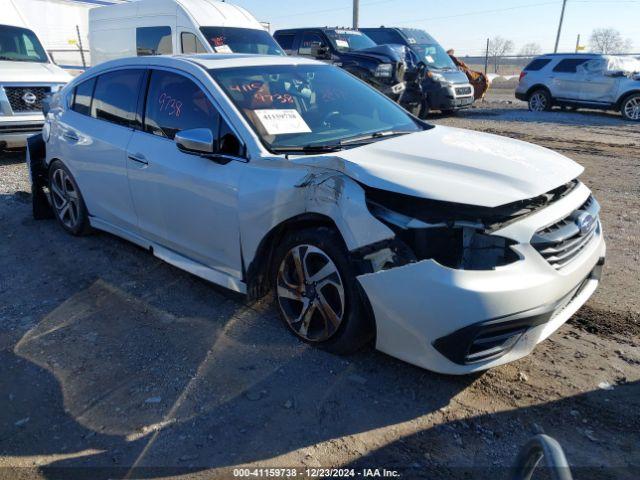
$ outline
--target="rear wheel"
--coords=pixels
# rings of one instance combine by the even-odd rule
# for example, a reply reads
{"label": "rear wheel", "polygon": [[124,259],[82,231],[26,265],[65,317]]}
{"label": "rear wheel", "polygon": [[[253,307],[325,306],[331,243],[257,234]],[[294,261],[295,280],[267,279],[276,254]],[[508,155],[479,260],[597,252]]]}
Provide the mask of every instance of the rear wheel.
{"label": "rear wheel", "polygon": [[540,112],[543,111],[549,111],[552,106],[552,100],[550,95],[548,91],[544,89],[539,89],[532,92],[529,96],[528,103],[528,107],[530,111]]}
{"label": "rear wheel", "polygon": [[372,338],[373,330],[371,322],[364,314],[355,276],[341,238],[338,233],[328,227],[320,227],[296,232],[287,237],[276,252],[272,275],[278,309],[283,322],[297,337],[306,342],[338,354],[347,354],[355,352]]}
{"label": "rear wheel", "polygon": [[55,216],[59,223],[65,230],[73,235],[79,236],[89,233],[91,229],[89,222],[88,213],[78,186],[70,172],[62,162],[58,161],[54,161],[51,166],[49,172],[50,176],[49,181],[51,200]]}
{"label": "rear wheel", "polygon": [[624,118],[628,120],[635,121],[640,121],[640,93],[636,93],[629,96],[622,102],[620,110]]}

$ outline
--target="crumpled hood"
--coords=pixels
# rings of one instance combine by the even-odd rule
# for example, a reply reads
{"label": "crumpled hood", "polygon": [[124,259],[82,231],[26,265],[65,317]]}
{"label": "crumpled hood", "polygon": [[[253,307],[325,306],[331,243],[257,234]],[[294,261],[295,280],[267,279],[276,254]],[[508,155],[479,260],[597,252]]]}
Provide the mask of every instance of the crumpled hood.
{"label": "crumpled hood", "polygon": [[571,159],[543,147],[505,137],[450,127],[437,126],[427,131],[397,137],[329,155],[296,158],[294,162],[337,170],[370,187],[435,200],[487,207],[494,207],[538,196],[566,183],[580,175],[584,169]]}
{"label": "crumpled hood", "polygon": [[56,65],[49,63],[26,62],[12,61],[0,61],[0,84],[12,82],[13,83],[66,83],[72,79],[72,76]]}
{"label": "crumpled hood", "polygon": [[405,47],[401,45],[378,45],[370,48],[349,51],[342,54],[344,60],[345,59],[354,58],[352,59],[363,58],[374,59],[384,63],[393,62],[398,62],[406,58]]}

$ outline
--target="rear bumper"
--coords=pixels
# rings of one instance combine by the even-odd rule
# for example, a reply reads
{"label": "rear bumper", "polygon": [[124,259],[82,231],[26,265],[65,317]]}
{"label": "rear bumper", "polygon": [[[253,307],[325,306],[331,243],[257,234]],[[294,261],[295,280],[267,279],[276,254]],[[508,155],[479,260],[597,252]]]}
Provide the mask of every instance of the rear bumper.
{"label": "rear bumper", "polygon": [[516,91],[515,94],[515,98],[522,101],[528,101],[526,93]]}

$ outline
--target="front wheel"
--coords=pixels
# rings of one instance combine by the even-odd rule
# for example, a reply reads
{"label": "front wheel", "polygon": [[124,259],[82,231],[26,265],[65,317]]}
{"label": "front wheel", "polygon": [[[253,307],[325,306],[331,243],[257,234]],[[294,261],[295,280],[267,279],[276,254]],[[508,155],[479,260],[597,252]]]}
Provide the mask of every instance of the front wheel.
{"label": "front wheel", "polygon": [[635,121],[640,121],[640,93],[628,96],[622,103],[620,110],[624,118],[628,120]]}
{"label": "front wheel", "polygon": [[540,89],[531,93],[528,100],[528,107],[530,111],[538,112],[545,111],[549,111],[552,106],[552,100],[550,95],[548,91],[544,89]]}
{"label": "front wheel", "polygon": [[305,342],[338,354],[349,354],[358,350],[373,337],[373,330],[371,322],[364,313],[355,275],[342,240],[338,233],[328,227],[320,227],[296,232],[288,236],[276,251],[272,274],[275,295],[281,318],[286,326],[299,338]]}
{"label": "front wheel", "polygon": [[91,229],[89,222],[88,213],[83,199],[77,184],[67,167],[61,161],[54,161],[51,166],[49,172],[49,184],[51,199],[55,217],[59,223],[65,230],[73,235],[79,236],[89,233]]}

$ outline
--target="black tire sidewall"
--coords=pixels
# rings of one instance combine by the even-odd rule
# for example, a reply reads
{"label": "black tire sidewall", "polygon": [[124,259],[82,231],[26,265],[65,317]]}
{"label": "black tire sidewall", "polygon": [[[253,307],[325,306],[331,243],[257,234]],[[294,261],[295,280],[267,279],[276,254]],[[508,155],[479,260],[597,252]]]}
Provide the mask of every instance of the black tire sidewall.
{"label": "black tire sidewall", "polygon": [[372,319],[367,318],[353,266],[349,260],[347,250],[341,237],[334,229],[327,227],[317,227],[294,232],[286,236],[275,251],[274,259],[271,269],[271,279],[274,290],[277,284],[277,275],[280,264],[286,255],[293,247],[303,244],[312,245],[320,249],[331,258],[339,272],[343,283],[345,294],[345,311],[342,322],[337,332],[329,339],[323,342],[313,342],[299,336],[288,323],[281,309],[276,294],[275,298],[276,304],[281,319],[288,329],[297,338],[309,344],[337,354],[348,354],[356,352],[373,338],[374,331]]}
{"label": "black tire sidewall", "polygon": [[70,228],[61,221],[52,200],[52,207],[53,213],[58,223],[64,230],[73,235],[80,236],[88,233],[90,229],[88,214],[81,192],[75,179],[67,167],[60,160],[56,160],[51,163],[49,170],[49,182],[51,186],[53,180],[53,176],[55,171],[60,169],[65,171],[79,196],[79,206],[78,210],[79,220],[74,228]]}

